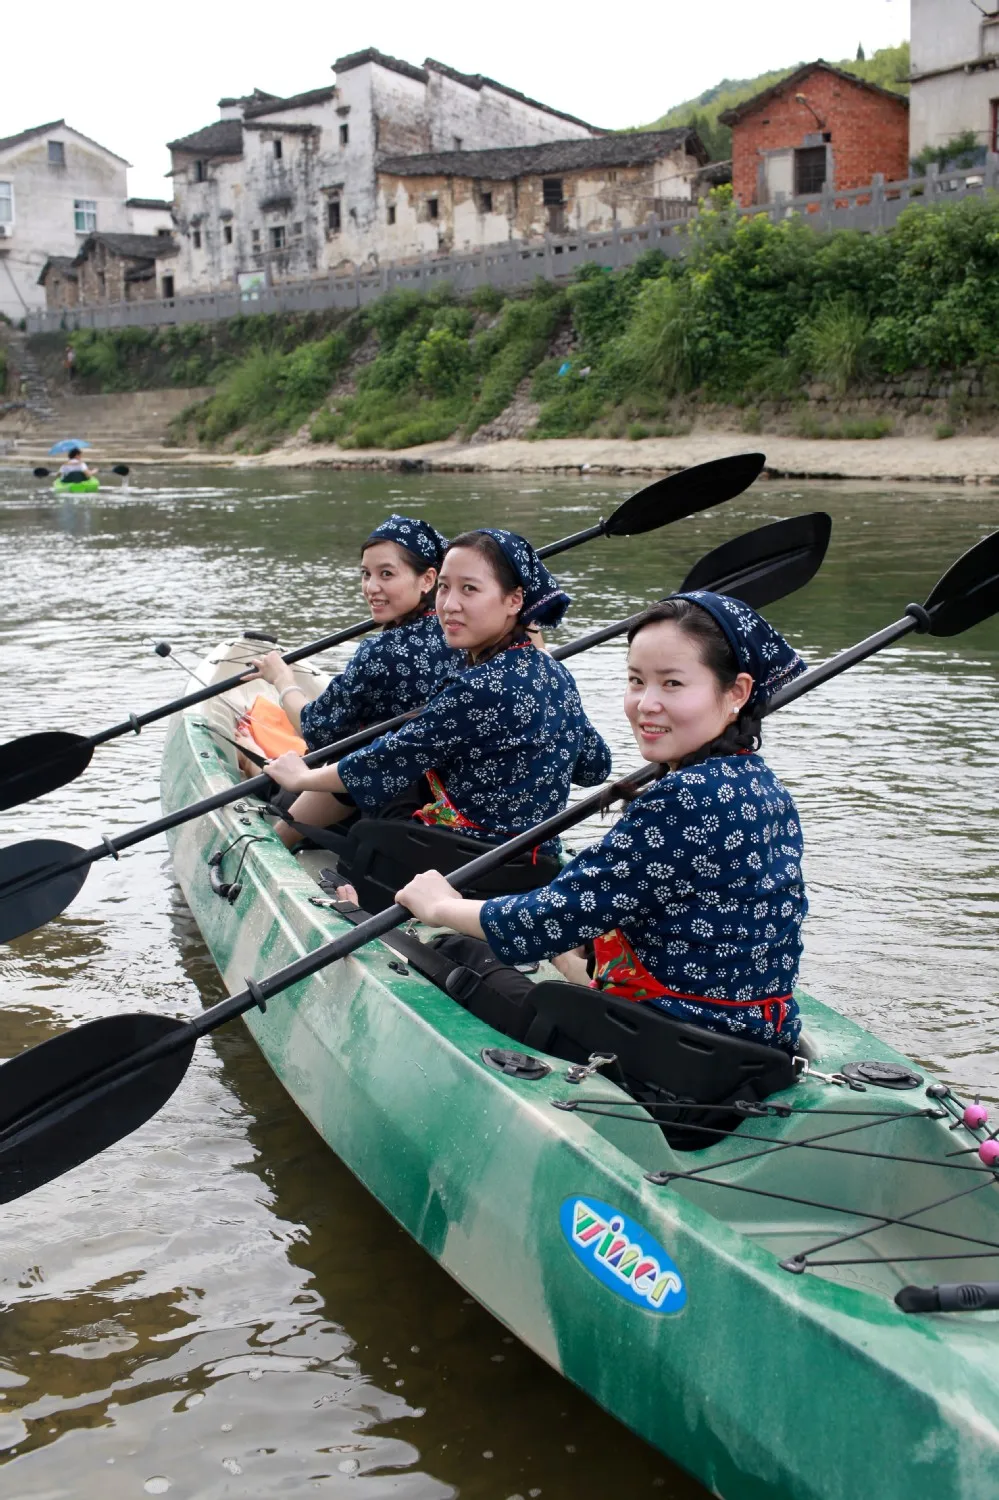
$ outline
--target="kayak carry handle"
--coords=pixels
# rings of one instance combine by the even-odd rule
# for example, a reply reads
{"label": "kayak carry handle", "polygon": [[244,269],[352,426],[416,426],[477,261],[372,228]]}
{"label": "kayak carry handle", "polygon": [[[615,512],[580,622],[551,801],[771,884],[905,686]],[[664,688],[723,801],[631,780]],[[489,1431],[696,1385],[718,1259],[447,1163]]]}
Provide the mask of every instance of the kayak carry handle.
{"label": "kayak carry handle", "polygon": [[902,1288],[895,1294],[894,1302],[905,1313],[948,1312],[971,1312],[999,1309],[999,1282],[943,1284],[926,1287],[911,1285]]}

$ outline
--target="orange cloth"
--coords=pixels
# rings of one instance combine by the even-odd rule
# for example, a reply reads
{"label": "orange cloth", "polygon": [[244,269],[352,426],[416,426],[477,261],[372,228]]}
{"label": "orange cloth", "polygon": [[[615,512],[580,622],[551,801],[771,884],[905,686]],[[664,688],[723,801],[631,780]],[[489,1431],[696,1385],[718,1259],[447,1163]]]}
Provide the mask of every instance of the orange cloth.
{"label": "orange cloth", "polygon": [[249,711],[239,720],[238,730],[250,737],[268,759],[272,759],[287,751],[293,751],[301,755],[306,753],[306,742],[297,734],[281,706],[265,696],[257,695]]}

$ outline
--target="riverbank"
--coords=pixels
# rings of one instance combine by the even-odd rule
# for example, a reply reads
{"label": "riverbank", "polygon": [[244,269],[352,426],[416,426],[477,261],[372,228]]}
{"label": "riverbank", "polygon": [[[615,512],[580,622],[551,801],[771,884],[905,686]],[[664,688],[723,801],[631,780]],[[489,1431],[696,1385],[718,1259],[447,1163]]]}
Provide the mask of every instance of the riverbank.
{"label": "riverbank", "polygon": [[651,474],[675,471],[722,455],[756,449],[767,454],[766,472],[773,478],[999,484],[999,437],[961,436],[946,440],[916,437],[866,441],[803,439],[732,431],[695,433],[680,437],[641,440],[580,438],[527,441],[514,439],[485,444],[444,442],[399,450],[345,450],[336,446],[295,441],[256,456],[197,455],[196,462],[228,462],[240,468],[325,468],[486,473],[538,472],[542,473]]}

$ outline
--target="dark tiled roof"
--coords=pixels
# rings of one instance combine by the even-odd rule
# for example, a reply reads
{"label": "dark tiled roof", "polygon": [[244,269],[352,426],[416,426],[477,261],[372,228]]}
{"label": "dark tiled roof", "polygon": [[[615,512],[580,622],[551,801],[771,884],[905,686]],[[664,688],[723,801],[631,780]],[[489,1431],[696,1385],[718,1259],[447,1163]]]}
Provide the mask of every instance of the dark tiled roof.
{"label": "dark tiled roof", "polygon": [[126,233],[105,233],[99,231],[88,236],[81,245],[74,263],[78,264],[85,258],[92,247],[100,243],[114,256],[131,259],[152,259],[177,253],[179,248],[173,238],[166,235],[146,235]]}
{"label": "dark tiled roof", "polygon": [[248,120],[259,116],[277,113],[295,108],[305,107],[332,99],[336,93],[335,86],[330,85],[291,96],[261,103],[256,103],[246,108],[244,118]]}
{"label": "dark tiled roof", "polygon": [[70,256],[48,256],[37,279],[37,284],[44,285],[49,270],[59,271],[67,280],[78,280],[76,273],[72,268],[74,264],[74,258]]}
{"label": "dark tiled roof", "polygon": [[126,200],[126,207],[145,209],[171,211],[172,201],[133,197]]}
{"label": "dark tiled roof", "polygon": [[250,107],[270,101],[277,101],[281,97],[255,87],[250,94],[243,96],[223,97],[218,102],[220,108],[241,105],[245,107]]}
{"label": "dark tiled roof", "polygon": [[496,148],[474,151],[453,151],[386,157],[379,162],[379,170],[398,176],[451,176],[485,180],[507,180],[530,174],[542,174],[602,167],[635,166],[653,162],[684,146],[702,165],[707,159],[707,153],[696,132],[686,126],[662,131],[629,133],[588,139],[559,141],[524,147]]}
{"label": "dark tiled roof", "polygon": [[340,74],[368,63],[374,63],[420,82],[426,83],[428,75],[424,68],[417,67],[403,60],[381,53],[378,49],[371,47],[339,58],[332,64],[333,72]]}
{"label": "dark tiled roof", "polygon": [[183,137],[167,143],[167,149],[207,156],[238,156],[242,154],[242,123],[239,119],[221,120]]}
{"label": "dark tiled roof", "polygon": [[599,128],[565,112],[533,99],[514,89],[487,76],[479,74],[469,75],[454,69],[432,58],[426,58],[424,65],[426,70],[436,72],[468,87],[475,90],[481,90],[484,86],[497,91],[537,109],[592,131],[603,133]]}
{"label": "dark tiled roof", "polygon": [[834,75],[859,88],[870,91],[891,99],[908,110],[909,100],[905,95],[884,88],[828,63],[821,58],[811,63],[803,65],[775,84],[719,115],[720,123],[731,126],[738,124],[747,116],[796,85],[816,71],[823,71]]}
{"label": "dark tiled roof", "polygon": [[12,136],[0,139],[0,151],[17,146],[31,139],[60,128],[69,129],[76,136],[92,145],[117,160],[125,162],[125,159],[119,156],[73,127],[66,125],[65,119],[59,119],[21,132]]}
{"label": "dark tiled roof", "polygon": [[49,132],[57,128],[65,126],[64,118],[38,126],[30,128],[17,134],[4,138],[0,138],[0,151],[17,146],[35,137]]}

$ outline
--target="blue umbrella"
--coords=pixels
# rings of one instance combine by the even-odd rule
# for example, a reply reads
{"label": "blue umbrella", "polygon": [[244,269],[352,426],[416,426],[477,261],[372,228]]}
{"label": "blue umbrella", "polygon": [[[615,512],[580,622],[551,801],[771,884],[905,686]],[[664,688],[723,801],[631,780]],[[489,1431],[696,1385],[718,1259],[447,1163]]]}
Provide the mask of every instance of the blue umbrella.
{"label": "blue umbrella", "polygon": [[56,443],[49,449],[49,456],[53,456],[68,452],[71,448],[85,449],[91,447],[91,444],[84,440],[74,439],[66,439]]}

